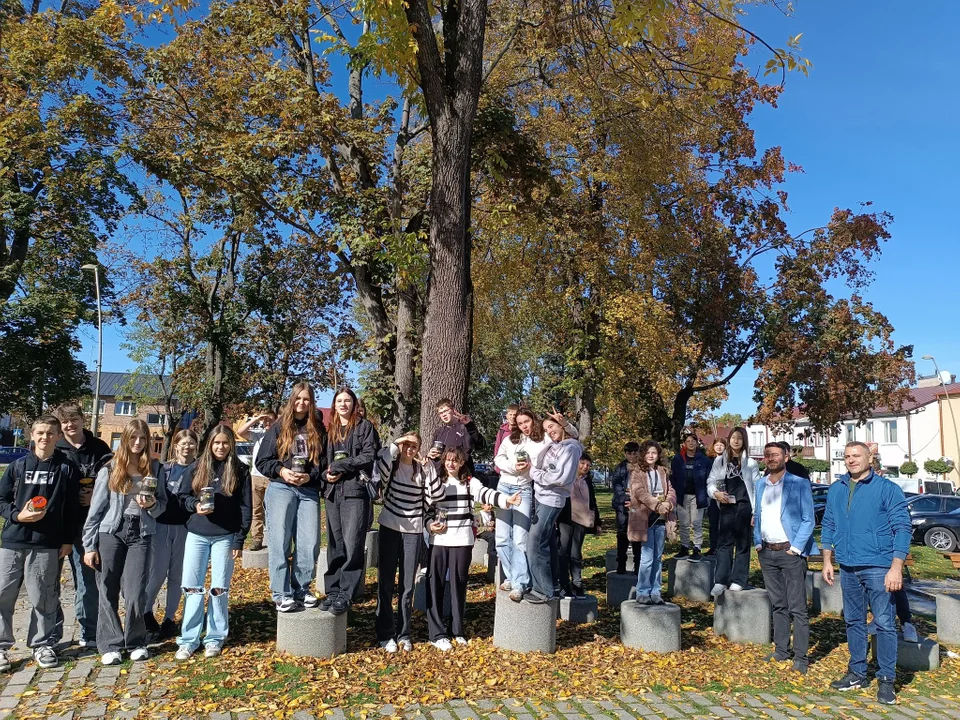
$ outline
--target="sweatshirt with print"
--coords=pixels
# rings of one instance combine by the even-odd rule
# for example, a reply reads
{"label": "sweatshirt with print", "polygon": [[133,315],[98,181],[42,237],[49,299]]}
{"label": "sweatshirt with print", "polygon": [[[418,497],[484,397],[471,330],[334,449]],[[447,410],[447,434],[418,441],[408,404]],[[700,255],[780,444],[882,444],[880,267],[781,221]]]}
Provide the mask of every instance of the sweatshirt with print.
{"label": "sweatshirt with print", "polygon": [[[16,460],[8,466],[0,479],[0,514],[4,521],[0,544],[4,549],[58,549],[63,545],[73,543],[79,530],[81,520],[79,500],[79,470],[60,450],[55,449],[50,458],[41,461],[33,452]],[[21,510],[33,497],[44,497],[47,501],[47,511],[43,518],[33,523],[21,523],[17,518]]]}

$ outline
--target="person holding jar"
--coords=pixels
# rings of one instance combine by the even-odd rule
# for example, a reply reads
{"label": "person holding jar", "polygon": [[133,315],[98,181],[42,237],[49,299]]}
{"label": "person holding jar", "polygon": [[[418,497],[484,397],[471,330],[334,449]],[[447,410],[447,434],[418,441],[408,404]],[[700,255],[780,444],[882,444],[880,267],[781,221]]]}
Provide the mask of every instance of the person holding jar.
{"label": "person holding jar", "polygon": [[[84,563],[98,571],[99,605],[97,643],[103,665],[119,665],[124,648],[129,651],[131,660],[144,661],[149,658],[144,617],[147,607],[147,581],[151,543],[156,530],[156,518],[162,514],[167,504],[166,487],[156,482],[160,464],[150,459],[149,445],[150,430],[144,421],[135,418],[126,425],[121,435],[119,447],[111,463],[98,472],[88,517],[83,530]],[[119,609],[121,588],[125,601],[125,623],[121,623]]]}
{"label": "person holding jar", "polygon": [[[321,601],[313,588],[320,545],[320,496],[327,459],[325,454],[326,434],[316,404],[314,388],[307,382],[296,383],[277,420],[262,438],[255,464],[258,471],[270,480],[264,497],[270,583],[271,592],[277,612],[292,612],[303,607],[316,608]],[[290,546],[294,547],[291,560]]]}
{"label": "person holding jar", "polygon": [[641,463],[631,466],[629,494],[628,540],[641,543],[636,596],[637,604],[663,604],[661,597],[662,575],[662,558],[666,536],[666,523],[673,519],[677,501],[676,491],[669,481],[666,468],[661,464],[662,448],[656,441],[648,440],[640,448]]}
{"label": "person holding jar", "polygon": [[[145,620],[148,635],[162,640],[176,637],[177,627],[174,619],[182,597],[181,586],[185,540],[187,535],[186,523],[189,515],[178,502],[168,502],[166,510],[157,518],[157,527],[153,541],[147,591],[147,610]],[[185,429],[177,432],[173,439],[173,450],[174,460],[162,466],[160,470],[159,481],[164,484],[168,497],[175,498],[179,493],[185,477],[189,480],[189,467],[194,462],[199,444],[198,436],[191,430]],[[158,624],[153,612],[160,590],[165,582],[167,586],[163,624]]]}
{"label": "person holding jar", "polygon": [[347,387],[337,390],[333,400],[327,434],[327,467],[324,490],[328,542],[327,569],[324,578],[326,596],[320,604],[320,608],[338,615],[348,611],[358,588],[364,581],[365,555],[365,542],[371,510],[371,500],[367,485],[373,473],[373,467],[379,448],[379,439],[372,423],[360,415],[357,395]]}
{"label": "person holding jar", "polygon": [[732,430],[728,438],[728,446],[724,454],[716,458],[708,480],[708,493],[719,505],[719,534],[716,557],[715,584],[710,594],[717,598],[727,590],[740,591],[747,587],[752,533],[753,508],[755,487],[761,476],[758,463],[748,456],[748,437],[745,428],[737,427]]}
{"label": "person holding jar", "polygon": [[177,660],[187,660],[200,645],[200,636],[204,626],[204,584],[209,566],[211,580],[206,612],[205,657],[210,658],[220,654],[229,632],[228,607],[228,594],[236,560],[241,557],[244,540],[251,525],[252,511],[252,485],[248,467],[237,458],[234,432],[230,426],[221,424],[212,430],[201,457],[191,467],[190,482],[181,484],[178,499],[188,515],[182,578],[185,597],[182,628],[178,640]]}
{"label": "person holding jar", "polygon": [[515,418],[516,426],[502,442],[494,462],[501,474],[496,491],[508,497],[520,492],[520,504],[496,513],[496,543],[498,559],[505,578],[499,589],[510,593],[510,599],[519,603],[531,586],[530,572],[527,560],[528,537],[531,526],[533,498],[533,481],[529,471],[537,464],[541,454],[553,442],[544,435],[543,427],[537,415],[530,408],[520,408]]}

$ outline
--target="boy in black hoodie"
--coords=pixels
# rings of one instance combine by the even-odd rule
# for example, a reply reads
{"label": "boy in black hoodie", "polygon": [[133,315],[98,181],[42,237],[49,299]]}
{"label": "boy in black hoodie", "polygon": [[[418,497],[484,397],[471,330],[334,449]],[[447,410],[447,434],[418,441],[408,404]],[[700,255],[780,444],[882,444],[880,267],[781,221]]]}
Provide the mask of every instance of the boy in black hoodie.
{"label": "boy in black hoodie", "polygon": [[[96,571],[83,563],[82,528],[88,514],[96,477],[99,470],[114,457],[111,448],[102,440],[84,427],[84,416],[82,408],[78,403],[71,402],[60,405],[54,413],[61,422],[62,436],[55,446],[80,469],[79,482],[79,525],[72,552],[67,556],[75,586],[75,616],[81,632],[79,643],[81,647],[96,647],[96,635],[99,595],[96,579]],[[58,612],[56,637],[58,642],[63,638],[63,615],[61,606]],[[58,593],[60,589],[58,572]]]}
{"label": "boy in black hoodie", "polygon": [[0,480],[0,511],[4,524],[0,539],[0,672],[11,669],[7,652],[14,642],[13,616],[20,587],[26,579],[28,597],[33,606],[32,623],[35,629],[27,639],[37,665],[45,669],[56,667],[59,663],[54,647],[56,643],[56,619],[59,602],[57,583],[60,565],[58,560],[70,554],[78,528],[79,508],[79,470],[56,446],[61,434],[61,423],[52,415],[42,415],[32,424],[31,437],[34,447],[32,452],[9,465]]}

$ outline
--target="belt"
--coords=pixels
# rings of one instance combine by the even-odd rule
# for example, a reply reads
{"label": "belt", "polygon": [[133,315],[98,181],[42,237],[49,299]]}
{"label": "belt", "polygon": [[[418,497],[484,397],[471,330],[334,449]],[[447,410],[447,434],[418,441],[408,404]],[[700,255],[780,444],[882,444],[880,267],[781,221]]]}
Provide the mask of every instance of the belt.
{"label": "belt", "polygon": [[791,542],[772,543],[764,542],[762,544],[762,548],[777,551],[785,551],[791,548]]}

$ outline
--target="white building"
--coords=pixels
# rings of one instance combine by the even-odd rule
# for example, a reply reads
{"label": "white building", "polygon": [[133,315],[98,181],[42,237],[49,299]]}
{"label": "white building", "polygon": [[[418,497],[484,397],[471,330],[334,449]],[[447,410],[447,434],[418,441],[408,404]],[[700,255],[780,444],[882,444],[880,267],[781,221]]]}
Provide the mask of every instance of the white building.
{"label": "white building", "polygon": [[[763,425],[749,425],[748,430],[751,456],[760,459],[766,442],[785,440],[796,446],[803,446],[802,457],[828,460],[831,464],[830,476],[821,480],[831,482],[846,471],[843,460],[845,444],[854,440],[867,443],[879,458],[889,477],[898,478],[900,465],[911,459],[919,468],[916,478],[927,479],[929,474],[922,469],[925,461],[943,457],[942,425],[938,397],[945,390],[938,377],[920,379],[919,386],[911,389],[911,396],[899,411],[882,407],[876,408],[863,425],[854,420],[843,420],[839,434],[828,437],[809,433],[809,421],[801,413],[792,429],[785,433],[775,433]],[[950,376],[946,391],[960,395],[960,383],[955,383],[955,376]]]}

